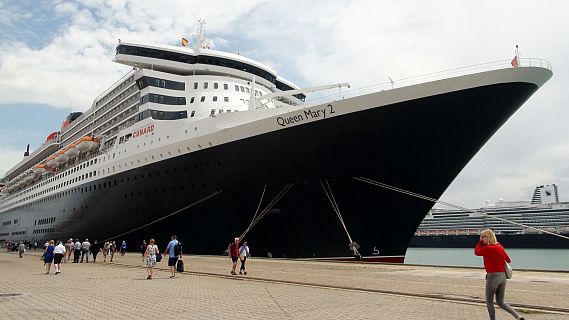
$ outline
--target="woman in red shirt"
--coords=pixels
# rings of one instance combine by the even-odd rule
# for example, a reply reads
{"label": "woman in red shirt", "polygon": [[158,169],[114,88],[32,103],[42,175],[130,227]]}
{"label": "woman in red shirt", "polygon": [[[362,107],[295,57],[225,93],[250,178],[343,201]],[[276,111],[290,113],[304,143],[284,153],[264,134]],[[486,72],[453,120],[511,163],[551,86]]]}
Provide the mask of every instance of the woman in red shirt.
{"label": "woman in red shirt", "polygon": [[486,229],[481,232],[480,239],[474,251],[476,256],[483,256],[484,266],[487,273],[486,278],[486,299],[487,309],[491,320],[495,320],[494,297],[495,294],[497,304],[503,309],[511,314],[517,319],[524,319],[511,306],[504,302],[504,298],[506,285],[505,262],[511,263],[510,258],[501,244],[497,242],[496,236],[492,230]]}

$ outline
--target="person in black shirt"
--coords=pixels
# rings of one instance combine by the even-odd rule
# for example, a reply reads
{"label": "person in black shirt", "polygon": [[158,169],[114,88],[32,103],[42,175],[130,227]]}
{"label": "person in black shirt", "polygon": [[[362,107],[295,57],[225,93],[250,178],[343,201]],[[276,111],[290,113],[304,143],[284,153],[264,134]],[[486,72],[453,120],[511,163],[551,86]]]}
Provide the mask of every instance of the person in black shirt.
{"label": "person in black shirt", "polygon": [[100,246],[97,241],[96,239],[92,245],[91,245],[90,249],[89,249],[93,257],[93,263],[97,262],[96,261],[96,257],[100,250],[101,250]]}

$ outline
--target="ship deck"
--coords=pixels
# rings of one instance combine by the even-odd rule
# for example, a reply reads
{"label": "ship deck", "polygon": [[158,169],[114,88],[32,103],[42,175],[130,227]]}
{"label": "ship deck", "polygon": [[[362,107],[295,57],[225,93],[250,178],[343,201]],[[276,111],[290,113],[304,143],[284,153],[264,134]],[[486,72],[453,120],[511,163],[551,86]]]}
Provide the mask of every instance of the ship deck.
{"label": "ship deck", "polygon": [[[97,263],[63,264],[61,275],[43,275],[43,264],[38,260],[39,252],[30,252],[21,259],[15,254],[9,254],[0,252],[0,264],[5,272],[0,273],[0,314],[7,315],[9,319],[39,318],[78,319],[138,319],[163,318],[200,319],[472,319],[487,319],[486,307],[483,302],[484,286],[484,270],[477,268],[459,268],[377,264],[363,264],[297,260],[253,258],[247,261],[249,274],[245,276],[229,276],[229,258],[214,256],[185,256],[184,260],[188,271],[171,280],[164,261],[160,263],[154,280],[145,280],[145,271],[141,264],[140,253],[128,253],[123,257],[116,255],[113,263],[102,263],[103,257],[99,254]],[[533,319],[566,319],[569,314],[569,274],[565,272],[516,271],[513,279],[508,282],[506,301],[512,305],[524,316]],[[507,313],[497,308],[497,317],[502,318],[510,317]],[[74,307],[60,301],[74,301]]]}

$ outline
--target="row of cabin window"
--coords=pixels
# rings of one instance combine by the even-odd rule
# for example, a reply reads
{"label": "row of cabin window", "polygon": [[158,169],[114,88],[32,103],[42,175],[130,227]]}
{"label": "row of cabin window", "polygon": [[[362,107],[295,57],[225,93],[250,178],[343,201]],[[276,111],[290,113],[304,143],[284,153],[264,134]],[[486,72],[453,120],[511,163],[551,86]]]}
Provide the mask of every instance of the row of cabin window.
{"label": "row of cabin window", "polygon": [[[236,85],[235,86],[235,91],[239,92],[250,93],[250,89],[247,87]],[[203,82],[203,89],[208,89],[209,85],[209,83],[207,82]],[[213,89],[217,89],[219,88],[219,84],[217,83],[213,83]],[[257,90],[255,90],[255,96],[261,96],[261,92]],[[196,89],[197,90],[199,86],[198,82],[194,82],[194,89]],[[223,86],[223,90],[228,90],[228,84],[224,83]]]}
{"label": "row of cabin window", "polygon": [[[201,95],[200,102],[205,102],[206,97]],[[217,96],[213,96],[212,99],[212,101],[216,102],[218,101],[218,97]],[[191,97],[190,102],[190,104],[194,103],[195,99],[195,97]],[[229,97],[224,97],[224,102],[229,102]]]}
{"label": "row of cabin window", "polygon": [[40,225],[44,224],[51,223],[55,222],[56,218],[54,217],[50,217],[52,218],[47,218],[36,220],[38,221],[34,224],[36,225]]}
{"label": "row of cabin window", "polygon": [[47,228],[45,229],[37,229],[33,230],[33,233],[36,234],[51,232],[54,232],[55,230],[55,228]]}
{"label": "row of cabin window", "polygon": [[18,232],[13,232],[10,234],[15,235],[22,235],[26,234],[26,231],[16,231]]}
{"label": "row of cabin window", "polygon": [[[232,112],[232,110],[230,109],[225,109],[227,110],[221,109],[219,109],[217,113],[220,114],[226,112]],[[211,109],[210,116],[215,116],[216,112],[216,109]],[[238,110],[233,110],[233,112],[238,112]]]}
{"label": "row of cabin window", "polygon": [[146,95],[145,95],[140,98],[140,103],[143,104],[147,102],[151,102],[156,103],[172,105],[185,105],[186,101],[185,97],[175,97],[171,96],[159,95],[150,93]]}

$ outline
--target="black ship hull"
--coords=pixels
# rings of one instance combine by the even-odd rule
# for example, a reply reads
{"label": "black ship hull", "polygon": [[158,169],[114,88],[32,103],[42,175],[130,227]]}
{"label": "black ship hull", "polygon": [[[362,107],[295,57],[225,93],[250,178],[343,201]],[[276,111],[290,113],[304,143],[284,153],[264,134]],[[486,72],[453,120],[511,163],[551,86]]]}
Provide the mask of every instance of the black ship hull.
{"label": "black ship hull", "polygon": [[[509,234],[507,235],[497,235],[498,241],[507,248],[549,249],[569,249],[569,242],[565,239],[546,234]],[[414,236],[409,245],[410,247],[425,248],[473,248],[479,240],[479,235],[441,235],[437,236]],[[565,234],[567,237],[569,234]]]}
{"label": "black ship hull", "polygon": [[[263,208],[289,183],[292,187],[246,235],[253,255],[296,258],[351,257],[347,236],[320,184],[323,179],[328,180],[351,237],[361,245],[360,252],[365,257],[379,261],[402,262],[411,239],[432,203],[356,181],[353,177],[362,176],[438,199],[467,163],[493,134],[538,88],[535,84],[522,82],[491,85],[442,94],[370,109],[295,126],[231,142],[172,158],[103,178],[80,187],[81,191],[62,195],[48,202],[15,208],[24,215],[36,216],[43,213],[65,214],[66,220],[57,219],[55,231],[46,236],[35,237],[29,232],[26,238],[36,240],[77,238],[126,240],[131,250],[135,250],[142,239],[155,238],[162,247],[174,232],[184,243],[185,251],[194,254],[220,254],[232,240],[248,227],[258,206],[264,187]],[[141,227],[213,194],[210,198],[146,227]]]}

